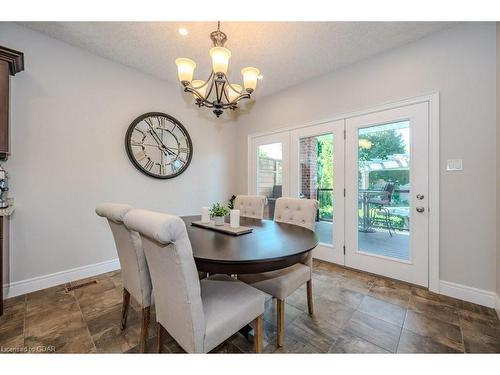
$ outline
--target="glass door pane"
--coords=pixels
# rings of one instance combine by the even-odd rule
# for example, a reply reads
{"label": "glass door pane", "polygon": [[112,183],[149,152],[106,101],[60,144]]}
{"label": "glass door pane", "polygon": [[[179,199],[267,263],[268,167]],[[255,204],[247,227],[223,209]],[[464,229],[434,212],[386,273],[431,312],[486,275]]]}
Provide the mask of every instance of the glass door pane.
{"label": "glass door pane", "polygon": [[301,128],[295,129],[290,133],[290,196],[295,198],[308,199],[314,199],[318,201],[318,207],[316,217],[315,231],[319,238],[319,244],[314,251],[315,258],[339,264],[344,264],[344,149],[344,120],[338,120]]}
{"label": "glass door pane", "polygon": [[283,144],[280,142],[268,144],[259,145],[257,151],[257,195],[265,195],[268,199],[268,203],[264,209],[264,219],[273,219],[276,199],[283,195]]}
{"label": "glass door pane", "polygon": [[317,199],[319,204],[316,219],[316,232],[318,235],[321,243],[332,244],[333,240],[334,211],[333,194],[334,169],[333,166],[333,133],[304,137],[300,138],[298,147],[299,159],[299,197],[307,199]]}
{"label": "glass door pane", "polygon": [[410,209],[409,205],[410,187],[410,121],[401,121],[393,123],[362,128],[357,129],[358,147],[358,251],[370,254],[392,258],[402,261],[410,261]]}

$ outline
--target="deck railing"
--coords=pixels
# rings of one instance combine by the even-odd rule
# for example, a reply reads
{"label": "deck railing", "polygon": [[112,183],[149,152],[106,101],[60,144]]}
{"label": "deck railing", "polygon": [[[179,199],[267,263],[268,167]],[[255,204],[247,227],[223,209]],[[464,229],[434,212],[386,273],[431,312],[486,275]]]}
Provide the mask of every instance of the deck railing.
{"label": "deck railing", "polygon": [[[317,214],[317,221],[323,221],[332,222],[333,218],[333,188],[318,188],[316,191],[316,198],[319,202]],[[393,196],[393,202],[398,205],[404,206],[408,206],[407,202],[401,201],[401,194],[409,193],[409,189],[395,189]],[[397,222],[392,224],[397,227],[403,227],[403,222],[400,224]],[[378,226],[385,227],[384,223],[380,223]]]}

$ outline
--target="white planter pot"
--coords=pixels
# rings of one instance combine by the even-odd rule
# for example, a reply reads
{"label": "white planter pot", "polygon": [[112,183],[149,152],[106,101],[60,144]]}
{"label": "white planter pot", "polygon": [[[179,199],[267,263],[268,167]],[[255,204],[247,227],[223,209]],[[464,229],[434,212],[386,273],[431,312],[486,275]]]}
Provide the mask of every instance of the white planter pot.
{"label": "white planter pot", "polygon": [[214,219],[215,225],[218,226],[222,226],[224,225],[224,221],[225,217],[223,216],[215,216]]}

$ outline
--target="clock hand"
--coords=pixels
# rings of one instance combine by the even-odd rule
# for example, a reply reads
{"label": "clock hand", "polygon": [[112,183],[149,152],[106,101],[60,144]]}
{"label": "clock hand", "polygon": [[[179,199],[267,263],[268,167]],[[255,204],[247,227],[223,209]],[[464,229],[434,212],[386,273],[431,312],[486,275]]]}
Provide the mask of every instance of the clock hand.
{"label": "clock hand", "polygon": [[160,147],[160,144],[163,148],[167,147],[163,144],[162,140],[151,125],[151,124],[148,123],[148,125],[150,128],[150,132],[153,138],[158,144]]}
{"label": "clock hand", "polygon": [[172,156],[175,156],[176,160],[178,155],[172,151],[170,151],[170,149],[164,145],[161,139],[149,122],[148,125],[149,126],[151,130],[150,132],[153,138],[158,143],[158,147],[165,152]]}
{"label": "clock hand", "polygon": [[172,152],[169,148],[164,145],[161,139],[152,126],[148,123],[148,127],[149,126],[151,130],[151,134],[155,140],[158,144],[158,147],[164,151],[165,152],[172,156],[176,156],[177,157],[176,153]]}

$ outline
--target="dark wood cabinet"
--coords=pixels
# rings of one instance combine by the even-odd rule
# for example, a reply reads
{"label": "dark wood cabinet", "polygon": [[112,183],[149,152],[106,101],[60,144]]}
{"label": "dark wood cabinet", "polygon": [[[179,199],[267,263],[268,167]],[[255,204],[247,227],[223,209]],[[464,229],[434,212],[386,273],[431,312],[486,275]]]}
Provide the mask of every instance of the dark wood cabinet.
{"label": "dark wood cabinet", "polygon": [[[10,98],[10,76],[24,70],[24,57],[23,53],[6,47],[0,46],[0,161],[6,161],[11,151],[10,148],[10,128],[9,120]],[[8,244],[8,232],[5,231],[5,223],[8,223],[8,216],[0,217],[0,316],[3,315],[3,294],[4,270],[6,267],[4,260],[4,251]]]}
{"label": "dark wood cabinet", "polygon": [[14,75],[24,69],[24,57],[23,53],[6,47],[0,46],[0,160],[7,160],[10,153],[9,111],[10,97],[10,75]]}

